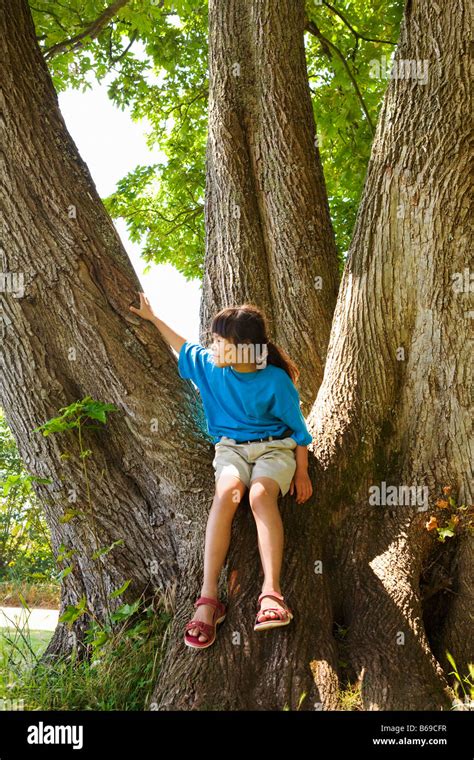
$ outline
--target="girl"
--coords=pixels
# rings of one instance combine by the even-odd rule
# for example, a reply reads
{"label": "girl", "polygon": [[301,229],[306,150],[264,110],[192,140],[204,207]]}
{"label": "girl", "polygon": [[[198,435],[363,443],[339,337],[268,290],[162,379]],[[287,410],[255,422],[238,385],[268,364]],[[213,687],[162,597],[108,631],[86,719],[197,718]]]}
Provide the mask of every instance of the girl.
{"label": "girl", "polygon": [[251,304],[225,308],[215,315],[211,328],[214,341],[210,349],[182,338],[155,315],[144,293],[140,293],[140,309],[130,306],[130,310],[154,324],[178,355],[178,371],[181,377],[192,380],[199,389],[210,435],[215,445],[215,493],[206,528],[204,575],[200,596],[195,603],[196,614],[186,626],[184,640],[188,646],[201,649],[214,644],[217,624],[225,620],[226,608],[217,598],[219,576],[229,548],[233,517],[245,491],[249,488],[249,502],[256,522],[264,579],[254,631],[288,625],[294,616],[281,595],[280,579],[284,538],[282,521],[277,502],[278,496],[296,492],[296,501],[303,504],[313,493],[308,471],[308,444],[312,441],[300,409],[299,395],[294,383],[298,378],[298,368],[286,353],[268,339],[267,320],[262,310]]}

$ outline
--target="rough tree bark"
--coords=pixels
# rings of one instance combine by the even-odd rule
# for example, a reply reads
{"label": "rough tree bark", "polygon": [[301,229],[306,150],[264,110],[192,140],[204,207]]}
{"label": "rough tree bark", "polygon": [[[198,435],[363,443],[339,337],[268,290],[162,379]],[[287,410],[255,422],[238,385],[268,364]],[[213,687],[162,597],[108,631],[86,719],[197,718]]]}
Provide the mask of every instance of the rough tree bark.
{"label": "rough tree bark", "polygon": [[[296,616],[289,630],[252,632],[261,577],[255,526],[246,501],[237,512],[227,566],[229,611],[215,645],[203,654],[186,649],[181,636],[200,586],[203,531],[213,491],[212,452],[197,421],[198,397],[190,384],[177,378],[175,359],[154,329],[131,316],[128,307],[138,282],[60,115],[54,91],[35,42],[30,14],[24,1],[8,0],[2,22],[3,57],[2,190],[4,269],[26,273],[25,298],[6,297],[1,401],[23,457],[34,474],[54,476],[55,488],[38,488],[55,541],[79,548],[81,560],[66,581],[62,602],[74,603],[85,588],[100,611],[96,566],[86,558],[94,548],[79,524],[58,522],[66,497],[60,477],[83,497],[82,477],[69,459],[58,469],[59,443],[31,436],[29,431],[64,405],[87,394],[116,403],[124,414],[113,415],[106,433],[93,434],[88,442],[96,452],[91,479],[102,543],[125,537],[126,545],[106,556],[107,589],[131,578],[127,601],[149,584],[171,602],[175,613],[162,670],[150,707],[161,709],[334,709],[338,703],[338,646],[333,634],[334,621],[348,626],[348,651],[352,677],[361,679],[363,705],[368,709],[450,709],[442,670],[430,648],[429,620],[424,629],[419,580],[433,553],[433,538],[422,528],[427,514],[407,508],[368,508],[366,491],[371,483],[428,484],[431,499],[442,485],[452,483],[460,500],[470,497],[466,461],[464,322],[455,323],[464,304],[448,290],[452,272],[463,271],[465,228],[461,99],[464,87],[464,4],[459,0],[453,16],[425,1],[408,5],[399,57],[432,59],[438,49],[442,64],[424,89],[410,81],[393,81],[385,100],[356,231],[333,326],[325,379],[310,419],[315,439],[311,470],[315,491],[313,499],[298,507],[290,497],[280,503],[285,526],[284,592]],[[206,269],[201,330],[203,336],[212,310],[234,300],[253,300],[268,308],[276,336],[299,361],[315,392],[326,352],[317,336],[330,322],[335,282],[333,237],[324,215],[325,196],[316,154],[308,152],[313,128],[292,122],[313,120],[304,96],[303,1],[278,3],[246,1],[238,14],[235,3],[211,5],[211,77],[232,114],[231,130],[221,132],[211,86]],[[269,109],[280,109],[282,82],[252,62],[269,60],[283,78],[293,71],[288,89],[300,94],[301,102],[288,101],[271,119],[288,118],[289,149],[275,127],[268,145]],[[242,46],[235,52],[243,80],[215,69],[224,54],[212,46],[213,37],[223,40],[232,21]],[[450,606],[455,647],[462,647],[465,599]],[[282,173],[293,164],[297,183],[307,188],[313,203],[308,207]],[[435,201],[431,228],[415,212]],[[471,566],[465,538],[455,555],[460,565]],[[50,651],[61,652],[69,645],[58,632]],[[323,292],[310,291],[316,275],[323,278]],[[242,158],[235,167],[221,144]],[[395,361],[398,347],[405,347],[406,362]],[[398,633],[405,633],[405,645],[395,648]],[[73,221],[66,212],[72,203],[78,211]],[[312,317],[300,328],[303,310]]]}
{"label": "rough tree bark", "polygon": [[[78,464],[70,459],[58,466],[63,441],[29,435],[31,429],[57,412],[58,408],[87,394],[116,404],[124,414],[112,415],[106,433],[93,433],[84,443],[95,451],[90,477],[101,546],[123,537],[127,543],[108,555],[104,567],[106,593],[130,577],[133,582],[122,599],[129,601],[150,584],[176,608],[167,660],[191,668],[194,688],[187,695],[186,680],[168,681],[181,674],[164,669],[160,687],[164,689],[166,706],[186,708],[212,706],[276,708],[297,705],[303,692],[313,690],[309,699],[334,706],[336,649],[332,637],[328,595],[312,570],[314,546],[301,546],[301,522],[293,510],[287,528],[292,546],[310,577],[309,585],[300,591],[300,604],[305,602],[308,627],[311,596],[315,593],[322,599],[321,622],[308,637],[300,625],[269,658],[272,637],[256,641],[251,630],[259,586],[255,525],[248,511],[240,516],[235,568],[231,573],[231,601],[235,602],[229,618],[227,641],[227,696],[221,695],[222,672],[209,679],[210,670],[184,650],[182,631],[201,583],[203,531],[214,488],[211,462],[213,449],[202,435],[197,394],[191,384],[176,378],[175,359],[153,328],[130,315],[128,308],[138,283],[92,181],[64,125],[48,73],[35,42],[33,25],[27,5],[19,0],[9,0],[2,17],[3,65],[3,141],[2,190],[4,270],[25,273],[25,297],[5,296],[1,400],[21,453],[32,474],[53,477],[54,487],[36,486],[37,495],[43,500],[56,551],[61,542],[77,550],[77,562],[64,584],[61,611],[85,593],[97,617],[102,613],[97,565],[88,559],[96,547],[90,537],[90,525],[73,520],[63,525],[59,520],[71,489],[78,491],[77,506],[83,506],[84,486]],[[305,77],[302,55],[303,13],[299,3],[294,16],[295,57],[299,59],[299,75]],[[72,642],[63,626],[59,626],[46,655],[68,652]],[[334,289],[336,265],[332,238],[325,247],[331,260],[323,266],[323,284]],[[318,308],[332,310],[334,301],[324,292]],[[245,296],[258,302],[257,279]],[[232,629],[245,637],[241,648],[234,646]],[[309,653],[321,652],[321,662],[310,663]],[[318,680],[325,683],[324,699],[316,690]],[[82,629],[79,623],[74,632],[80,640]],[[265,669],[272,673],[272,678],[263,678]],[[307,164],[318,160],[314,151]],[[240,594],[240,572],[245,580]],[[289,555],[289,567],[298,567]],[[252,650],[252,658],[239,656]],[[302,150],[295,141],[296,156]],[[280,672],[278,685],[273,673]],[[262,678],[258,683],[258,661]]]}
{"label": "rough tree bark", "polygon": [[[336,307],[324,380],[309,420],[317,469],[316,479],[321,508],[331,512],[334,531],[325,567],[332,580],[335,615],[348,629],[346,644],[353,677],[361,678],[363,705],[369,709],[450,709],[451,702],[442,669],[451,670],[444,653],[448,648],[463,673],[474,659],[472,629],[474,551],[472,535],[466,530],[441,546],[425,526],[430,516],[443,513],[434,506],[444,486],[451,486],[458,504],[472,505],[472,472],[469,454],[470,415],[467,383],[469,353],[469,287],[459,294],[453,286],[457,273],[464,273],[470,256],[468,143],[470,135],[469,30],[467,1],[438,4],[422,1],[408,3],[396,55],[395,76],[390,81],[376,133],[362,201]],[[427,488],[426,512],[421,498],[417,505],[370,506],[369,486],[382,484]]]}
{"label": "rough tree bark", "polygon": [[[84,594],[96,615],[101,619],[106,595],[129,579],[133,580],[120,602],[135,599],[142,591],[159,592],[172,607],[179,567],[211,496],[212,448],[203,436],[196,412],[198,397],[194,387],[177,376],[175,355],[153,327],[128,311],[141,288],[119,238],[61,116],[51,79],[36,43],[32,19],[26,2],[10,0],[2,5],[1,24],[1,233],[3,296],[0,400],[27,468],[33,475],[52,478],[53,484],[34,486],[45,509],[55,553],[61,543],[77,550],[74,568],[63,583],[60,613]],[[87,395],[117,404],[121,412],[110,415],[107,431],[87,435],[84,444],[95,452],[88,462],[99,544],[103,547],[122,537],[126,542],[107,555],[103,565],[105,595],[100,590],[97,562],[90,559],[95,547],[90,521],[59,522],[73,490],[77,493],[76,508],[85,508],[85,484],[78,456],[62,462],[59,455],[65,448],[78,455],[73,441],[63,435],[44,438],[31,430],[57,413],[57,409]],[[70,635],[65,625],[59,624],[46,654],[66,653],[82,636],[85,623],[80,619]],[[12,286],[24,279],[24,297],[16,297]],[[189,505],[185,516],[180,508],[183,501]]]}
{"label": "rough tree bark", "polygon": [[[201,316],[201,337],[205,343],[210,319],[216,309],[248,299],[264,307],[272,323],[273,335],[297,360],[301,369],[300,394],[312,402],[321,380],[337,287],[337,259],[319,156],[314,141],[314,126],[304,52],[305,3],[293,0],[277,3],[234,0],[224,3],[213,0],[209,5],[209,133],[207,150],[206,261]],[[282,500],[286,544],[283,586],[299,623],[291,630],[269,632],[264,638],[253,631],[256,603],[262,580],[255,525],[246,494],[236,515],[226,570],[229,585],[221,592],[230,602],[225,626],[219,630],[219,643],[202,658],[197,652],[183,651],[182,630],[191,613],[188,601],[178,609],[169,647],[151,703],[155,709],[270,709],[301,709],[334,708],[337,703],[337,650],[332,634],[332,618],[326,580],[315,572],[315,563],[322,555],[324,528],[310,505],[295,506],[291,497]],[[196,594],[187,581],[183,581],[183,593]],[[322,288],[318,288],[316,278],[321,276]]]}
{"label": "rough tree bark", "polygon": [[307,75],[303,32],[305,24],[304,5],[300,1],[275,3],[231,0],[225,3],[209,2],[209,120],[207,150],[207,177],[205,211],[206,229],[206,254],[200,319],[202,343],[207,341],[210,320],[217,309],[251,300],[262,306],[268,315],[273,339],[288,351],[300,368],[299,390],[304,414],[309,412],[321,382],[339,281],[336,249],[319,152],[315,142],[315,127]]}

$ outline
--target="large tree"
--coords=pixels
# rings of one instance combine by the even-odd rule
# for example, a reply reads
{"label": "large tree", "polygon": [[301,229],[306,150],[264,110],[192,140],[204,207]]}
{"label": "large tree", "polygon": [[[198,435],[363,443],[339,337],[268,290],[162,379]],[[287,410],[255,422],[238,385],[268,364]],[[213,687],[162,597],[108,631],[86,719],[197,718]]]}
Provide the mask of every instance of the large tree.
{"label": "large tree", "polygon": [[[297,508],[289,496],[282,501],[285,536],[284,588],[296,617],[289,630],[254,634],[253,623],[261,580],[255,525],[246,499],[237,513],[222,589],[231,606],[216,643],[202,658],[185,649],[181,635],[200,585],[204,526],[213,491],[212,448],[203,434],[198,395],[192,385],[177,378],[176,359],[153,328],[131,317],[128,306],[139,283],[62,119],[48,69],[38,47],[29,10],[24,0],[7,0],[2,18],[2,206],[5,270],[25,274],[25,297],[4,299],[1,401],[25,462],[33,474],[54,477],[53,487],[38,485],[56,550],[60,544],[79,549],[73,571],[64,580],[61,610],[85,593],[95,614],[103,614],[103,595],[131,577],[125,601],[148,588],[173,607],[174,619],[152,706],[159,709],[335,709],[345,677],[360,683],[362,703],[368,709],[450,709],[443,657],[447,646],[462,668],[469,661],[468,578],[472,570],[472,542],[464,529],[444,548],[425,527],[429,511],[407,506],[370,506],[369,487],[382,483],[428,487],[430,510],[444,486],[451,486],[458,503],[469,502],[465,389],[467,328],[464,296],[452,289],[451,276],[464,271],[467,258],[465,116],[467,26],[463,1],[457,0],[455,12],[421,1],[407,6],[396,60],[428,61],[428,81],[394,77],[387,90],[350,253],[330,331],[337,286],[337,259],[313,121],[303,45],[304,29],[319,34],[300,1],[209,3],[209,126],[206,169],[206,252],[200,334],[205,339],[212,311],[228,303],[251,299],[267,309],[276,338],[302,366],[301,393],[308,411],[322,381],[328,343],[329,351],[324,378],[308,420],[314,435],[310,468],[314,484],[313,500]],[[61,461],[58,442],[32,435],[30,430],[62,406],[87,394],[116,404],[123,413],[111,416],[107,432],[88,433],[97,538],[80,521],[59,522],[69,490],[85,500],[85,485],[76,458]],[[107,544],[126,538],[104,561],[105,589],[101,588],[92,554],[95,539]],[[47,654],[68,652],[72,642],[59,624]],[[437,590],[440,566],[453,579],[449,592]],[[343,643],[334,634],[343,627],[349,629]],[[349,673],[340,672],[342,646]],[[74,632],[80,642],[84,624],[76,623]]]}
{"label": "large tree", "polygon": [[[6,299],[3,350],[2,403],[25,462],[36,476],[52,477],[53,485],[35,485],[45,508],[55,551],[76,549],[73,570],[64,579],[60,613],[85,594],[91,609],[100,619],[109,593],[131,577],[124,601],[133,599],[145,589],[154,590],[175,609],[176,631],[189,615],[189,601],[196,596],[202,564],[202,535],[213,492],[212,448],[202,433],[202,418],[196,412],[200,401],[193,385],[177,378],[176,359],[154,328],[131,315],[128,308],[139,284],[92,181],[64,125],[45,61],[39,52],[28,7],[20,1],[9,3],[2,19],[4,26],[5,100],[4,145],[10,160],[3,167],[4,184],[5,254],[7,271],[25,273],[25,297]],[[300,178],[314,203],[310,207],[301,192],[294,197],[293,219],[299,203],[309,214],[310,229],[296,241],[286,219],[281,222],[289,243],[299,249],[288,251],[296,286],[301,289],[306,277],[322,276],[323,290],[306,286],[308,315],[321,320],[320,337],[313,356],[318,371],[315,378],[306,373],[315,390],[320,379],[337,286],[337,260],[314,134],[304,62],[303,33],[304,16],[300,6],[288,26],[296,41],[288,64],[296,68],[307,103],[294,100],[294,109],[302,107],[305,115],[293,129],[288,150],[295,153],[295,167],[301,159],[301,141],[310,151]],[[89,462],[89,485],[84,480],[76,443],[67,441],[72,457],[62,460],[63,441],[31,434],[31,430],[60,407],[85,395],[115,403],[123,413],[111,417],[107,433],[87,433],[83,443],[95,451]],[[264,269],[265,247],[252,251],[249,245],[248,283],[235,276],[236,297],[259,302],[262,294],[260,279],[250,273],[260,265],[270,287],[270,266]],[[88,488],[94,496],[93,526],[75,519],[61,522],[71,492],[76,495],[76,509],[86,502]],[[249,202],[253,227],[263,237],[269,237],[275,218],[257,220],[260,198],[253,192]],[[75,640],[60,623],[46,655],[67,651]],[[93,552],[120,539],[126,540],[102,561],[103,580],[99,576]],[[244,567],[256,551],[255,535],[248,532],[239,554]],[[276,314],[283,313],[284,290],[274,292],[273,306]],[[88,619],[79,619],[72,631],[80,641]],[[288,309],[287,351],[296,324]],[[258,571],[248,585],[253,600],[258,593]],[[310,262],[311,245],[321,248],[318,261]],[[242,208],[242,235],[248,235]],[[214,282],[220,278],[218,265],[214,267]],[[253,622],[254,602],[247,620]],[[210,183],[214,168],[209,161]],[[245,609],[245,596],[238,603]],[[256,160],[249,152],[246,161]]]}
{"label": "large tree", "polygon": [[[464,673],[473,660],[472,617],[474,558],[472,532],[457,505],[472,505],[472,468],[469,453],[470,414],[467,387],[469,352],[469,285],[458,287],[461,273],[464,279],[470,256],[469,189],[470,86],[468,71],[468,5],[460,0],[452,4],[407,3],[391,81],[383,103],[350,252],[338,297],[324,379],[309,420],[313,437],[320,505],[335,529],[326,560],[336,617],[348,628],[346,643],[353,672],[362,673],[363,704],[389,708],[436,709],[445,704],[443,668],[451,670],[445,654],[448,649]],[[396,499],[377,506],[370,498],[372,486],[382,488],[389,486],[425,489],[418,500]],[[448,545],[437,540],[450,512],[464,527]]]}

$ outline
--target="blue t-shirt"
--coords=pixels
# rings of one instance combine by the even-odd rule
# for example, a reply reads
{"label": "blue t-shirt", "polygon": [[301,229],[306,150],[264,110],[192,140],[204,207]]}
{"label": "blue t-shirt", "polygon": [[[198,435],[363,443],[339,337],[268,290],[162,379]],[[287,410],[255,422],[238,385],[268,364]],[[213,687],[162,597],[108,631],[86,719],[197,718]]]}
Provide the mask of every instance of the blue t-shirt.
{"label": "blue t-shirt", "polygon": [[312,440],[300,408],[299,394],[289,375],[281,368],[271,364],[261,369],[250,372],[240,372],[231,366],[219,367],[214,364],[212,351],[197,343],[186,341],[180,349],[178,360],[178,372],[182,378],[192,380],[199,389],[210,435],[215,443],[223,436],[241,440],[252,439],[283,434],[288,428],[298,445],[307,446]]}

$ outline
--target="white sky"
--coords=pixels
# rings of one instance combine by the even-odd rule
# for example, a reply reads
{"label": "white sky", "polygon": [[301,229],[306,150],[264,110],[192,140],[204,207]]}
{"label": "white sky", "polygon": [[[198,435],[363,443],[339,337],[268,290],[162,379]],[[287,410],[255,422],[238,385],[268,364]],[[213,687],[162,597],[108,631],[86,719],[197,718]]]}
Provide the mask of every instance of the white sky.
{"label": "white sky", "polygon": [[[151,163],[165,158],[158,150],[150,151],[146,144],[145,134],[149,129],[148,121],[134,122],[127,111],[116,108],[107,96],[107,78],[100,85],[91,81],[92,88],[83,93],[76,90],[69,90],[59,94],[59,105],[70,133],[82,158],[88,166],[100,196],[104,198],[115,190],[116,182],[137,165]],[[140,259],[140,246],[129,241],[125,223],[121,220],[113,221],[142,285],[142,289],[148,296],[156,314],[184,337],[196,343],[199,339],[199,307],[201,288],[199,280],[188,282],[172,265],[150,265],[151,269],[147,275],[142,274],[146,263]],[[140,305],[137,293],[135,304]]]}

